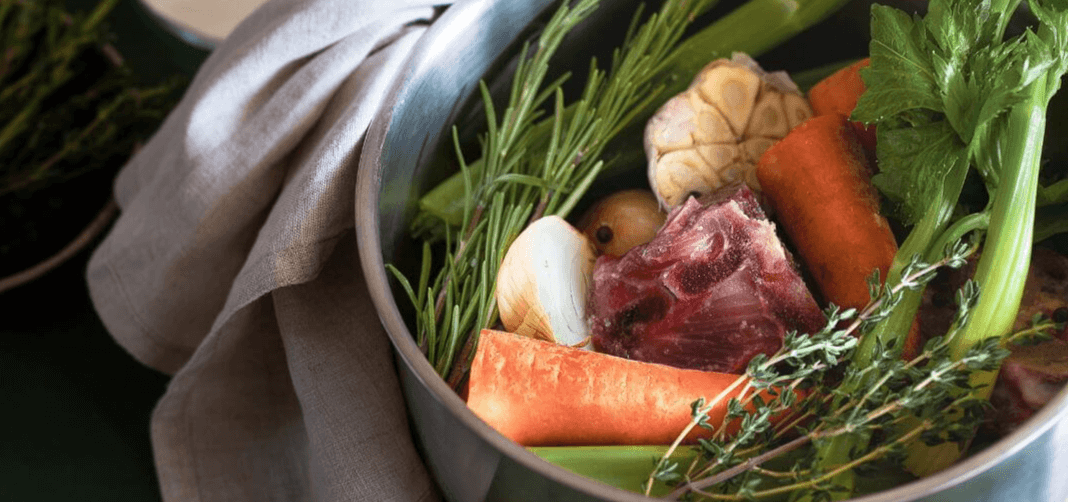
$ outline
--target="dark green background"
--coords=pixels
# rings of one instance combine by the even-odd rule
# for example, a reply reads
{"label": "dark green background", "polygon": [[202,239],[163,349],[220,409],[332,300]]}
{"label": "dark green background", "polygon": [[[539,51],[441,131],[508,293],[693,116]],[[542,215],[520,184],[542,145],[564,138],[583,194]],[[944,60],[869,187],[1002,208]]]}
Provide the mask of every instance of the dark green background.
{"label": "dark green background", "polygon": [[[66,264],[32,283],[0,295],[0,501],[93,501],[100,500],[151,501],[160,499],[149,439],[149,418],[153,407],[166,388],[168,377],[138,363],[109,337],[88,299],[84,273],[89,254],[88,249]],[[188,46],[163,28],[134,0],[122,0],[107,20],[116,37],[114,44],[143,83],[155,83],[175,74],[191,77],[207,53]],[[87,193],[84,201],[71,201],[72,208],[83,202],[84,211],[94,215],[106,194]],[[92,8],[97,0],[69,0],[72,9]]]}

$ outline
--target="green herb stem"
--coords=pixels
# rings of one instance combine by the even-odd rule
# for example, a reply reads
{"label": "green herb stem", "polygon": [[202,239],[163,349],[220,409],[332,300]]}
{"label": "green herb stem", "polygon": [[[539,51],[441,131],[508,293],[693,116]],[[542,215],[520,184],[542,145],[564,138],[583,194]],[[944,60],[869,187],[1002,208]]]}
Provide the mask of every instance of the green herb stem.
{"label": "green herb stem", "polygon": [[[962,160],[950,169],[938,191],[935,201],[906,238],[895,256],[887,275],[886,283],[891,284],[900,281],[905,268],[917,256],[926,261],[933,261],[945,254],[947,243],[954,243],[960,239],[946,240],[940,238],[950,223],[968,172],[968,163]],[[922,300],[923,289],[902,291],[897,307],[870,332],[861,336],[860,345],[855,355],[854,364],[863,367],[869,365],[876,351],[888,349],[900,355]],[[931,246],[934,241],[942,242],[941,246]]]}
{"label": "green herb stem", "polygon": [[[738,389],[738,387],[747,383],[749,379],[745,376],[741,376],[735,380],[714,397],[706,404],[695,408],[694,417],[680,433],[658,461],[657,466],[659,467],[665,465],[681,444],[684,439],[701,423],[701,419],[726,398],[731,393]],[[649,495],[654,483],[656,472],[655,468],[646,483],[646,495]]]}
{"label": "green herb stem", "polygon": [[[950,358],[963,358],[986,340],[1006,336],[1016,319],[1029,266],[1038,189],[1039,156],[1045,131],[1045,108],[1064,71],[1064,40],[1068,19],[1064,12],[1051,12],[1038,2],[1031,5],[1040,10],[1040,31],[1012,41],[1003,41],[1005,25],[1020,0],[999,0],[985,6],[970,0],[932,2],[928,16],[914,21],[887,8],[873,8],[872,68],[866,75],[874,80],[855,113],[880,123],[879,159],[885,161],[883,187],[905,200],[911,211],[923,206],[922,215],[899,251],[890,275],[893,280],[897,266],[914,256],[930,257],[969,231],[987,228],[975,279],[981,294],[965,320],[958,320],[948,347]],[[886,350],[899,351],[920,303],[921,289],[904,295],[897,309],[863,339],[853,364],[863,366],[876,354]],[[986,182],[991,201],[987,208],[952,222],[965,177],[973,165]],[[906,466],[926,465],[924,472],[940,469],[960,455],[953,444],[930,447],[917,442],[909,446]],[[843,437],[824,446],[818,453],[823,466],[833,464],[864,448],[868,437]],[[993,364],[987,371],[974,374],[971,386],[979,390],[958,392],[983,400],[989,395],[998,366]],[[988,9],[980,21],[976,21],[975,9]],[[941,162],[941,182],[934,168]]]}
{"label": "green herb stem", "polygon": [[[938,420],[929,419],[913,420],[906,412],[909,399],[891,400],[881,404],[870,402],[869,397],[876,389],[885,387],[891,379],[887,376],[874,384],[871,392],[858,399],[849,399],[848,403],[855,410],[864,410],[858,416],[843,420],[824,420],[807,433],[707,477],[684,484],[669,495],[668,499],[676,499],[691,492],[716,500],[740,500],[766,498],[790,493],[801,494],[798,499],[807,500],[814,497],[808,489],[831,482],[836,488],[829,493],[841,492],[847,494],[853,490],[853,484],[840,485],[844,474],[853,472],[856,467],[884,457],[891,452],[915,443],[921,435],[936,428]],[[784,486],[741,494],[726,495],[709,493],[702,490],[736,477],[774,459],[818,441],[833,441],[840,438],[856,437],[858,433],[868,438],[875,429],[892,430],[893,426],[908,424],[905,429],[876,447],[866,449],[865,453],[856,458],[846,457],[838,464],[826,464],[810,472],[817,475]],[[988,357],[981,352],[974,352],[957,360],[942,361],[923,377],[910,385],[909,394],[917,396],[924,394],[931,387],[943,387],[952,380],[951,375],[970,371],[970,366]],[[951,416],[964,405],[976,401],[973,396],[960,396],[935,412],[934,417]],[[909,362],[909,366],[915,366],[933,354],[927,353]],[[944,340],[936,350],[947,348],[949,340]],[[830,418],[845,418],[840,411]],[[882,417],[896,417],[887,422],[880,422]],[[852,476],[844,477],[852,484]]]}
{"label": "green herb stem", "polygon": [[1031,85],[1032,97],[1024,103],[1012,108],[1009,113],[1006,131],[998,145],[1003,157],[999,188],[993,195],[990,211],[990,223],[983,252],[977,266],[975,278],[983,292],[969,322],[951,345],[952,354],[959,358],[971,347],[986,338],[1003,336],[1011,332],[1021,300],[1030,262],[1041,150],[1045,131],[1046,104],[1049,98],[1046,87],[1047,77],[1043,76]]}
{"label": "green herb stem", "polygon": [[[54,21],[67,15],[51,4],[18,6],[18,24],[11,34],[15,39],[6,44],[0,74],[0,108],[6,109],[10,116],[6,116],[0,131],[0,152],[15,148],[12,143],[34,125],[44,103],[59,89],[70,81],[77,73],[71,69],[71,64],[84,55],[85,51],[98,47],[105,37],[101,22],[117,4],[118,0],[106,0],[99,3],[89,15],[83,19],[71,18],[68,22]],[[34,51],[34,40],[41,31],[47,32],[39,57],[34,60],[25,74],[18,76],[10,72]],[[13,3],[4,2],[5,12]],[[18,77],[9,82],[9,77]]]}
{"label": "green herb stem", "polygon": [[[849,0],[750,0],[727,15],[678,44],[670,53],[661,58],[643,79],[655,86],[630,107],[622,109],[626,113],[599,139],[606,142],[615,139],[608,148],[616,158],[645,160],[640,135],[645,123],[663,102],[688,87],[694,76],[708,63],[720,57],[728,57],[734,52],[743,52],[755,57],[775,47],[826,18],[846,4]],[[460,172],[444,181],[419,199],[420,214],[413,220],[412,232],[425,237],[440,235],[439,225],[460,226],[463,220],[464,183]],[[530,155],[534,156],[548,148],[554,120],[544,120],[533,128]],[[704,2],[694,7],[693,14],[697,15],[711,7],[716,2]],[[481,159],[471,163],[472,174],[481,174]],[[570,119],[576,110],[572,104],[563,110],[563,116]]]}
{"label": "green herb stem", "polygon": [[[852,426],[844,426],[829,430],[812,432],[800,436],[790,441],[707,478],[684,485],[668,495],[668,499],[675,500],[692,491],[714,500],[742,500],[766,498],[796,492],[831,481],[836,483],[841,474],[849,472],[861,465],[880,459],[892,451],[914,441],[922,434],[935,425],[929,421],[921,421],[899,436],[857,458],[838,464],[834,464],[817,476],[794,483],[770,489],[752,492],[745,496],[715,494],[701,491],[707,488],[731,479],[743,473],[754,469],[774,458],[780,457],[805,446],[818,439],[841,437],[853,432]],[[896,406],[888,405],[870,414],[871,420],[891,412]],[[947,412],[959,404],[959,400],[944,408]],[[798,476],[798,473],[790,473],[791,477]]]}

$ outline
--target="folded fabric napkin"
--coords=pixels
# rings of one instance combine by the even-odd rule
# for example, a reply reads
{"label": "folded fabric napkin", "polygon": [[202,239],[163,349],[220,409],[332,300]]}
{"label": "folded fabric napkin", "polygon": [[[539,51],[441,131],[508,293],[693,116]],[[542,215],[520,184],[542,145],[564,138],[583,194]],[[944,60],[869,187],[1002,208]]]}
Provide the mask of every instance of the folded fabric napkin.
{"label": "folded fabric napkin", "polygon": [[87,273],[92,300],[110,334],[140,362],[174,376],[151,418],[151,435],[163,498],[176,501],[407,500],[437,499],[438,495],[412,444],[389,344],[368,297],[355,250],[354,190],[362,139],[411,50],[434,17],[437,3],[423,0],[272,0],[253,13],[208,57],[183,98],[151,140],[124,168],[115,183],[115,197],[123,213],[92,257]]}

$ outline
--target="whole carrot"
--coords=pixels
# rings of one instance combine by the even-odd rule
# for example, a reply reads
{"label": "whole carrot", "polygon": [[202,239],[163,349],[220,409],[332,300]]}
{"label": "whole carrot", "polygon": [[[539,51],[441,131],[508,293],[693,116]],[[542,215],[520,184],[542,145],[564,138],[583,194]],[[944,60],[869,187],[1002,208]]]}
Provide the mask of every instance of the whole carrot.
{"label": "whole carrot", "polygon": [[[738,375],[680,369],[663,365],[640,362],[568,347],[500,331],[483,330],[471,369],[467,404],[472,411],[506,437],[527,446],[671,444],[691,421],[690,404],[702,397],[710,402],[726,391],[709,414],[711,424],[721,424],[730,397],[736,397],[742,386]],[[699,435],[709,435],[710,431],[697,427],[687,438],[694,442]]]}
{"label": "whole carrot", "polygon": [[[866,89],[859,72],[870,64],[870,58],[865,58],[836,72],[820,81],[809,90],[808,99],[815,115],[841,114],[847,117],[851,115],[860,97]],[[863,146],[870,159],[874,159],[876,136],[875,126],[866,126],[859,122],[850,122],[856,130],[858,139]]]}
{"label": "whole carrot", "polygon": [[[886,219],[879,213],[879,196],[871,182],[866,157],[853,129],[846,117],[837,113],[814,117],[802,123],[764,153],[757,165],[757,176],[766,197],[775,210],[778,220],[817,284],[825,301],[847,308],[863,308],[869,301],[868,279],[876,269],[884,280],[897,250],[897,244]],[[919,349],[918,326],[914,325],[905,348],[906,357]]]}

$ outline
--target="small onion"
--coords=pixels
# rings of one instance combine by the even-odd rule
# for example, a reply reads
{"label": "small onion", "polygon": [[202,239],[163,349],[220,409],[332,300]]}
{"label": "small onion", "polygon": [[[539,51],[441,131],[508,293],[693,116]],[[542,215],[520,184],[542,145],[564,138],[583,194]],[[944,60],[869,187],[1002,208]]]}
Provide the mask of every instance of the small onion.
{"label": "small onion", "polygon": [[635,189],[621,191],[605,197],[587,211],[580,221],[579,228],[593,243],[598,252],[614,256],[621,256],[632,248],[650,242],[664,222],[666,215],[660,208],[656,198],[651,191]]}
{"label": "small onion", "polygon": [[506,253],[498,272],[495,293],[501,320],[507,331],[520,335],[571,346],[589,347],[589,329],[586,323],[585,309],[596,253],[589,240],[563,219],[556,216],[546,216],[535,221],[519,234]]}

